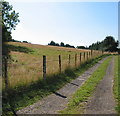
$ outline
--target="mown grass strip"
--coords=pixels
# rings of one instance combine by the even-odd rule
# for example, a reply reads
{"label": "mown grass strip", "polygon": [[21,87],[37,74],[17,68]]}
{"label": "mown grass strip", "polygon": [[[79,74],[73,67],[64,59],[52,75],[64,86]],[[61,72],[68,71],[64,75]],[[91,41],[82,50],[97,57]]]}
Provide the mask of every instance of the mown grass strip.
{"label": "mown grass strip", "polygon": [[[92,60],[88,62],[87,62],[79,67],[80,68],[74,69],[69,69],[71,68],[66,69],[64,73],[55,75],[51,75],[46,81],[43,79],[39,80],[36,82],[30,83],[29,85],[16,87],[15,89],[9,89],[9,98],[11,102],[12,100],[11,104],[13,107],[15,111],[16,111],[25,107],[31,105],[44,97],[50,94],[59,89],[67,83],[71,81],[79,76],[85,72],[88,68],[92,67],[92,66],[103,58],[107,56],[105,55],[104,55],[100,57]],[[12,115],[11,108],[10,110],[10,105],[8,103],[8,99],[4,91],[3,92],[3,102],[2,106],[3,110],[3,115]]]}
{"label": "mown grass strip", "polygon": [[98,68],[91,76],[80,88],[80,89],[77,90],[70,101],[67,107],[68,108],[63,109],[65,110],[59,111],[59,113],[66,114],[78,114],[82,113],[82,109],[84,106],[84,104],[80,104],[85,102],[87,101],[89,96],[91,96],[100,80],[103,79],[104,75],[106,74],[106,70],[110,61],[112,57],[111,55],[110,57],[105,60]]}
{"label": "mown grass strip", "polygon": [[113,89],[114,97],[117,103],[117,106],[115,108],[118,113],[119,116],[120,116],[120,79],[117,77],[120,77],[120,55],[116,57],[114,61],[114,85]]}

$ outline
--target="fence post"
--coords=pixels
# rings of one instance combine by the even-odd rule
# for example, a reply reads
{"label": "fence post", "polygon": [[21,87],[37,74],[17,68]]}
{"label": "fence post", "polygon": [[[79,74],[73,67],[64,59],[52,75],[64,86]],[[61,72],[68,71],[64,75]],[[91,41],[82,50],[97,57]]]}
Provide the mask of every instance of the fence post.
{"label": "fence post", "polygon": [[80,54],[80,65],[81,63],[81,52]]}
{"label": "fence post", "polygon": [[87,62],[88,60],[88,51],[87,53]]}
{"label": "fence post", "polygon": [[93,50],[91,48],[91,57],[92,55]]}
{"label": "fence post", "polygon": [[85,51],[84,53],[84,62],[85,60]]}
{"label": "fence post", "polygon": [[75,66],[77,66],[77,54],[75,54]]}
{"label": "fence post", "polygon": [[43,78],[46,79],[47,78],[46,75],[46,57],[47,56],[43,55]]}
{"label": "fence post", "polygon": [[70,64],[70,53],[69,55],[69,66]]}
{"label": "fence post", "polygon": [[8,82],[7,69],[7,57],[4,58],[5,66],[5,89],[8,94]]}
{"label": "fence post", "polygon": [[90,56],[90,51],[89,53],[89,58]]}
{"label": "fence post", "polygon": [[61,56],[59,54],[59,71],[61,74]]}

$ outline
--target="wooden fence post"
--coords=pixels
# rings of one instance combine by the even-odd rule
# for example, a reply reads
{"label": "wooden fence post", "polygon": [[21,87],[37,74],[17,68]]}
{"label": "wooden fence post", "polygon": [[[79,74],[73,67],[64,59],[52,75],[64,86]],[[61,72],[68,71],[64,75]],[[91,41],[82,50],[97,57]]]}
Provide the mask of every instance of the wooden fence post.
{"label": "wooden fence post", "polygon": [[47,78],[46,75],[46,57],[47,56],[43,55],[43,78],[46,79]]}
{"label": "wooden fence post", "polygon": [[93,50],[91,48],[91,57],[93,53],[92,54]]}
{"label": "wooden fence post", "polygon": [[69,66],[70,64],[70,53],[69,55]]}
{"label": "wooden fence post", "polygon": [[87,62],[88,60],[88,51],[87,53]]}
{"label": "wooden fence post", "polygon": [[89,58],[90,56],[90,51],[89,53]]}
{"label": "wooden fence post", "polygon": [[59,54],[59,71],[61,74],[61,56]]}
{"label": "wooden fence post", "polygon": [[5,66],[5,89],[8,95],[8,82],[7,69],[7,57],[4,58]]}
{"label": "wooden fence post", "polygon": [[85,60],[85,51],[84,53],[84,62]]}
{"label": "wooden fence post", "polygon": [[80,54],[80,65],[81,63],[81,52]]}
{"label": "wooden fence post", "polygon": [[77,66],[77,54],[75,54],[75,66]]}

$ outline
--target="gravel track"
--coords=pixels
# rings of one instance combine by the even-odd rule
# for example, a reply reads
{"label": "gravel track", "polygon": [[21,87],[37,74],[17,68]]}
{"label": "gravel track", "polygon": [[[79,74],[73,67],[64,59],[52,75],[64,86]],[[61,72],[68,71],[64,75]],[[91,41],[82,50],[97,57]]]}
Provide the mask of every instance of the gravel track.
{"label": "gravel track", "polygon": [[111,114],[115,115],[116,114],[115,107],[116,105],[113,94],[113,87],[114,71],[114,56],[109,64],[107,69],[106,74],[102,80],[100,81],[95,90],[92,96],[89,98],[87,103],[85,107],[86,111],[85,109],[84,114]]}
{"label": "gravel track", "polygon": [[71,82],[67,84],[60,89],[56,92],[52,93],[54,94],[49,95],[41,100],[40,100],[36,103],[35,103],[32,105],[18,111],[17,112],[18,116],[20,114],[58,114],[57,112],[60,110],[64,109],[67,105],[71,97],[80,87],[92,74],[100,65],[105,59],[108,59],[106,58],[108,57],[102,59],[102,60],[97,63],[92,67],[90,68],[83,74]]}

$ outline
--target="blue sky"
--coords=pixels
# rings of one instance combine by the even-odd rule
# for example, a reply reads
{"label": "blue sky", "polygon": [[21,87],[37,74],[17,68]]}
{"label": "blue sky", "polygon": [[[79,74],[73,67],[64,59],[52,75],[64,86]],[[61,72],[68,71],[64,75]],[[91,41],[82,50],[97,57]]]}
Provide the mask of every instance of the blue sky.
{"label": "blue sky", "polygon": [[21,41],[25,40],[30,42],[32,43],[46,45],[52,40],[58,43],[63,42],[66,44],[68,44],[76,46],[85,45],[83,46],[88,46],[93,43],[103,40],[106,36],[111,35],[117,40],[118,38],[118,3],[116,2],[31,2],[11,2],[9,3],[13,5],[13,7],[19,14],[20,23],[17,25],[16,30],[13,30],[12,33],[13,39],[19,40]]}

